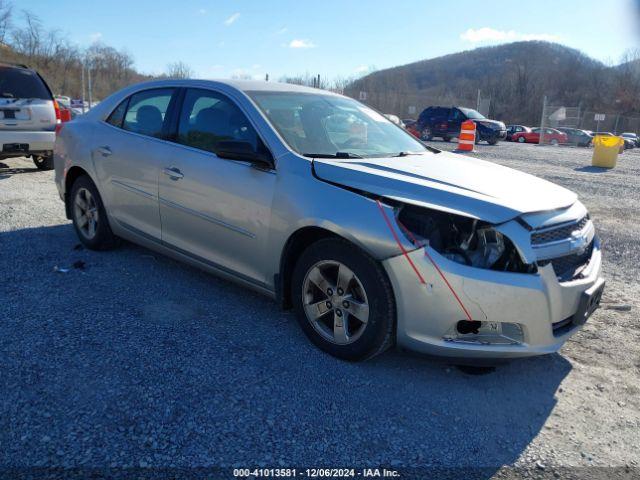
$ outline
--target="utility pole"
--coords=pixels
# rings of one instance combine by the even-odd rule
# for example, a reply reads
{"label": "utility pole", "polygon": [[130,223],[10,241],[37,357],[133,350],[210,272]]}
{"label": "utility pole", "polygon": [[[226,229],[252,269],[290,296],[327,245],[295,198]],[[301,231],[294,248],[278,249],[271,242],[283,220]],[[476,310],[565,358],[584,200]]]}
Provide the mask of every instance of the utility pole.
{"label": "utility pole", "polygon": [[84,115],[85,111],[85,62],[83,61],[81,65],[81,84],[82,90],[81,94],[82,106],[82,112]]}
{"label": "utility pole", "polygon": [[479,113],[480,112],[481,96],[481,89],[478,89],[477,92],[477,102],[476,109]]}
{"label": "utility pole", "polygon": [[267,72],[265,75],[265,81],[268,82],[269,80],[269,75]]}
{"label": "utility pole", "polygon": [[90,64],[87,72],[88,78],[88,87],[89,107],[89,111],[92,107],[93,100],[92,97],[92,82],[91,71],[91,67]]}
{"label": "utility pole", "polygon": [[541,122],[540,131],[540,136],[539,143],[540,145],[544,144],[544,130],[546,126],[547,104],[547,96],[545,95],[543,99],[543,106]]}

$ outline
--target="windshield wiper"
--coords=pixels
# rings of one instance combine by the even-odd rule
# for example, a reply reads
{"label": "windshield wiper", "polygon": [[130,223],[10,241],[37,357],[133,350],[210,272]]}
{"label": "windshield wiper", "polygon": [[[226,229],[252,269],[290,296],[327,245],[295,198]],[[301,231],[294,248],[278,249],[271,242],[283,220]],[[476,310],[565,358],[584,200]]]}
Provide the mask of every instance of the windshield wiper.
{"label": "windshield wiper", "polygon": [[396,157],[405,157],[411,155],[422,155],[422,152],[415,152],[405,151],[401,151],[396,154],[392,155],[389,156],[393,158]]}
{"label": "windshield wiper", "polygon": [[307,157],[322,158],[338,158],[351,159],[349,158],[355,159],[355,158],[359,159],[364,157],[360,155],[347,152],[336,152],[335,154],[319,153],[303,153],[303,155]]}

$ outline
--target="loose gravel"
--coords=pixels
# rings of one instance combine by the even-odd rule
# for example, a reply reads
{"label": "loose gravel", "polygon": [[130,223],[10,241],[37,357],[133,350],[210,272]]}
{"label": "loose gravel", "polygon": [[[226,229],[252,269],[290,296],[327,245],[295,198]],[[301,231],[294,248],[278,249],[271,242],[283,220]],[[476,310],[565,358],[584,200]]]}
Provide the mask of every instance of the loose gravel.
{"label": "loose gravel", "polygon": [[[0,161],[0,469],[40,467],[107,468],[302,466],[484,467],[478,477],[503,476],[502,466],[526,467],[558,475],[567,467],[624,467],[640,469],[640,284],[640,180],[640,152],[625,152],[614,171],[590,168],[591,150],[502,143],[496,146],[479,145],[475,156],[536,174],[576,191],[591,212],[604,245],[607,286],[603,308],[556,354],[508,363],[485,375],[471,375],[441,362],[392,350],[366,363],[344,363],[322,353],[307,342],[291,313],[283,312],[269,299],[127,242],[115,251],[96,253],[81,248],[55,189],[52,172],[39,172],[28,159]],[[438,148],[453,149],[455,144],[432,142]]]}

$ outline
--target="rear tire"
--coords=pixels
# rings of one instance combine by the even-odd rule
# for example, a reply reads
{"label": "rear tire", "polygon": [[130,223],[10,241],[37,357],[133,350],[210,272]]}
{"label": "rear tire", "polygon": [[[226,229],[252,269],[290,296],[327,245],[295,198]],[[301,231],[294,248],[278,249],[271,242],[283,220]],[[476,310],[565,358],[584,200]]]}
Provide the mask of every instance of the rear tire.
{"label": "rear tire", "polygon": [[448,142],[450,142],[452,138],[453,137],[446,136],[444,136],[442,137],[443,141]]}
{"label": "rear tire", "polygon": [[70,202],[69,209],[76,232],[83,245],[92,250],[107,250],[117,246],[118,240],[111,230],[103,203],[97,188],[91,179],[86,174],[77,178],[73,184],[67,201]]}
{"label": "rear tire", "polygon": [[33,161],[35,165],[38,169],[43,171],[50,170],[54,169],[54,163],[52,155],[43,155],[39,156],[33,156]]}
{"label": "rear tire", "polygon": [[498,143],[498,139],[497,138],[493,138],[487,141],[489,145],[496,145]]}
{"label": "rear tire", "polygon": [[559,144],[558,140],[554,138],[554,139],[550,140],[552,141],[550,142],[552,146],[557,146]]}
{"label": "rear tire", "polygon": [[375,259],[345,240],[336,238],[327,238],[314,243],[303,252],[295,266],[292,279],[291,296],[299,324],[309,339],[322,350],[338,358],[350,361],[357,361],[371,358],[383,352],[393,344],[396,313],[395,300],[390,282],[383,268]]}

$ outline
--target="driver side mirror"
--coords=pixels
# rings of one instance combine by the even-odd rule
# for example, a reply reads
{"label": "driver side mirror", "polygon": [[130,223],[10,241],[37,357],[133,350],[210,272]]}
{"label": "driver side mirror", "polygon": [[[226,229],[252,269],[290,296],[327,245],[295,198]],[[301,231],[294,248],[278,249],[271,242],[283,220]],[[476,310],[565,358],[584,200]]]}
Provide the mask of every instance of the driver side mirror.
{"label": "driver side mirror", "polygon": [[237,141],[221,141],[216,145],[215,152],[218,157],[236,160],[247,161],[261,168],[273,169],[273,160],[270,154],[266,154],[255,151],[254,147],[249,142]]}

